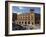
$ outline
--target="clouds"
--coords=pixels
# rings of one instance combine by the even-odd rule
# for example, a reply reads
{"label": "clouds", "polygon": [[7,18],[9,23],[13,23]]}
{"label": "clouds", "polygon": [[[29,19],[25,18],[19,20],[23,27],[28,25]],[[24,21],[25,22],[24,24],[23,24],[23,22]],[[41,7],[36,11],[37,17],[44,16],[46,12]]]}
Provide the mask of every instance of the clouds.
{"label": "clouds", "polygon": [[34,9],[34,13],[39,13],[40,15],[40,8],[38,7],[25,7],[13,6],[12,9],[13,13],[19,13],[17,12],[25,13],[29,13],[30,11],[30,9]]}

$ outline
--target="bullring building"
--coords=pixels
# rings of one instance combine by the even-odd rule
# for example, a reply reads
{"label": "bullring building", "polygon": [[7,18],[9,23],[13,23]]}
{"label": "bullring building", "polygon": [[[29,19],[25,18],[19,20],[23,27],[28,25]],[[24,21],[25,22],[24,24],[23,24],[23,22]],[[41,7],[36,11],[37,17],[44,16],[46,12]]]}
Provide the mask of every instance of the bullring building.
{"label": "bullring building", "polygon": [[28,13],[17,14],[17,16],[15,22],[17,24],[23,26],[29,26],[37,24],[40,24],[40,15],[36,13],[34,13],[34,10],[30,10],[32,11]]}

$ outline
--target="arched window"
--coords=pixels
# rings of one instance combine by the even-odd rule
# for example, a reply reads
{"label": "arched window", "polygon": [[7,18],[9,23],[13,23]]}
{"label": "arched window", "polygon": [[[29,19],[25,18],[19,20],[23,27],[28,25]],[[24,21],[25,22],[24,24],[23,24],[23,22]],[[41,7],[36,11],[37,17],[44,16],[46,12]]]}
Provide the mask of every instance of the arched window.
{"label": "arched window", "polygon": [[22,23],[23,25],[23,22]]}
{"label": "arched window", "polygon": [[33,26],[33,21],[32,24]]}
{"label": "arched window", "polygon": [[30,24],[30,21],[28,21],[28,24]]}
{"label": "arched window", "polygon": [[27,22],[24,23],[27,24]]}

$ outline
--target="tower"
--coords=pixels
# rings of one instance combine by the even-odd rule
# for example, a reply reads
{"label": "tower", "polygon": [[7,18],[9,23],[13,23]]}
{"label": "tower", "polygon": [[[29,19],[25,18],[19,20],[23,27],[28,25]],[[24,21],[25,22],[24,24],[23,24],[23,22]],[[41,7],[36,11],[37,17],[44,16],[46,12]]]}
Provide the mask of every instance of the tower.
{"label": "tower", "polygon": [[31,15],[31,21],[32,25],[35,25],[35,16],[34,9],[30,9],[30,15],[31,13],[30,17]]}

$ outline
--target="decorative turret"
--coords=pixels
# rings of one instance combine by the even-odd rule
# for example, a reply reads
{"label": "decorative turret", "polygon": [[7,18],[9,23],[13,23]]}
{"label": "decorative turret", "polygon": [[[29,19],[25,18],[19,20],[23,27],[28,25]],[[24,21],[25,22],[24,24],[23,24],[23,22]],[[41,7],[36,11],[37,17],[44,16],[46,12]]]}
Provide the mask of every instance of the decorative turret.
{"label": "decorative turret", "polygon": [[34,9],[30,9],[30,12],[33,13],[34,13]]}

